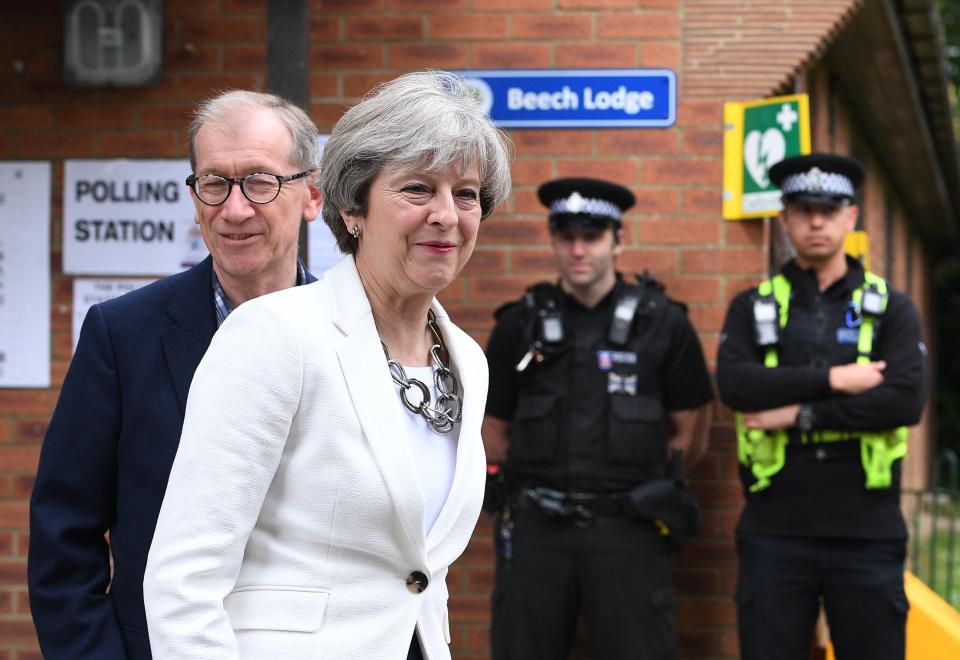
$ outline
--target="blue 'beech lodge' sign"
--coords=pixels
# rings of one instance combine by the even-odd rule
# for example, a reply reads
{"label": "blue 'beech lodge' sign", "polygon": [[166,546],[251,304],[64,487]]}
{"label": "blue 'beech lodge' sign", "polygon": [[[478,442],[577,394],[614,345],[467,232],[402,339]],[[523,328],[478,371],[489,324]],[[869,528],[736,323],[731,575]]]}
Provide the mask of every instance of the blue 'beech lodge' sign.
{"label": "blue 'beech lodge' sign", "polygon": [[597,69],[593,70],[489,70],[459,72],[475,92],[494,122],[503,128],[537,128],[668,127],[674,124],[676,117],[676,77],[674,71],[663,69]]}

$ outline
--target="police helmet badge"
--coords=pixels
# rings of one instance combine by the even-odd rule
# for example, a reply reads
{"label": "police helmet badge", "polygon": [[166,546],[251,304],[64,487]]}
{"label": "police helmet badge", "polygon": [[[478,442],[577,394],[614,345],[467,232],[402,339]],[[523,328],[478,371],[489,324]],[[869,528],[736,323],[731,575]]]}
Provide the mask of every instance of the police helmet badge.
{"label": "police helmet badge", "polygon": [[636,197],[626,188],[614,183],[601,180],[585,178],[566,178],[548,181],[538,188],[538,197],[542,204],[550,210],[549,219],[551,231],[564,230],[603,230],[609,228],[618,229],[622,221],[623,213],[634,205]]}
{"label": "police helmet badge", "polygon": [[808,203],[816,203],[837,206],[855,203],[856,190],[864,179],[863,166],[855,159],[840,155],[825,153],[815,153],[783,159],[768,170],[771,181],[779,187],[785,202]]}

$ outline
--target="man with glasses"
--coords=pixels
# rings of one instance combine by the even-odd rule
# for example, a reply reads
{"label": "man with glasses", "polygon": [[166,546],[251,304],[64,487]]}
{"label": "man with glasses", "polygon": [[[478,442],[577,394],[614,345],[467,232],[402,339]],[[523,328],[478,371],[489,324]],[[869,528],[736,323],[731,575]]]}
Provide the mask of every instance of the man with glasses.
{"label": "man with glasses", "polygon": [[196,220],[211,256],[193,268],[90,309],[43,445],[31,503],[29,570],[30,603],[42,651],[46,658],[151,658],[142,594],[143,571],[181,430],[187,394],[193,374],[215,331],[237,305],[267,293],[313,281],[296,255],[301,221],[313,221],[322,202],[314,177],[319,155],[317,129],[301,109],[273,95],[234,90],[201,103],[189,131],[189,154],[193,174],[186,180],[196,207]]}
{"label": "man with glasses", "polygon": [[717,382],[722,401],[739,412],[736,417],[738,454],[746,501],[737,529],[738,575],[736,598],[741,656],[745,660],[805,660],[810,657],[814,626],[822,599],[837,659],[903,660],[907,603],[902,580],[907,533],[899,505],[901,461],[907,450],[907,426],[918,423],[926,400],[926,354],[919,315],[909,297],[844,253],[844,237],[857,226],[855,191],[865,177],[860,163],[836,154],[814,154],[785,159],[770,168],[770,179],[781,188],[784,208],[778,221],[796,253],[777,275],[734,297],[727,314],[717,359]]}

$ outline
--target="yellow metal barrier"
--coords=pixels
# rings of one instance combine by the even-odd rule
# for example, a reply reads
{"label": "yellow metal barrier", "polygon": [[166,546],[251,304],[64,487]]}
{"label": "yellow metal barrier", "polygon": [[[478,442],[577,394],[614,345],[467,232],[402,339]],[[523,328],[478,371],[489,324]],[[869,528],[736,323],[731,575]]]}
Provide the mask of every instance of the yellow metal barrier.
{"label": "yellow metal barrier", "polygon": [[869,269],[870,262],[869,245],[869,238],[866,232],[861,230],[849,232],[845,237],[844,248],[846,253],[852,257],[859,260],[865,269]]}
{"label": "yellow metal barrier", "polygon": [[[949,658],[960,658],[960,613],[911,573],[908,570],[905,574],[905,589],[910,605],[907,622],[906,647],[906,660],[941,660]],[[831,644],[827,649],[826,660],[836,660]]]}

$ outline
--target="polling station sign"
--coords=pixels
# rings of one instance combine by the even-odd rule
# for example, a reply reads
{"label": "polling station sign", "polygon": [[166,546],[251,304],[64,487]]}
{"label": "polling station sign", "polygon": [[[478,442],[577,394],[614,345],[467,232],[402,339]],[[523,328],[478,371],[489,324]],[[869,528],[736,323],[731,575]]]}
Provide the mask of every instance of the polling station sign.
{"label": "polling station sign", "polygon": [[111,159],[107,160],[66,160],[64,168],[63,270],[69,275],[166,275],[176,273],[199,262],[208,254],[194,220],[195,209],[184,180],[191,170],[188,160],[172,159],[145,160]]}
{"label": "polling station sign", "polygon": [[674,71],[663,69],[597,69],[593,70],[481,70],[460,72],[496,125],[506,128],[592,128],[671,127],[676,121],[676,77]]}

